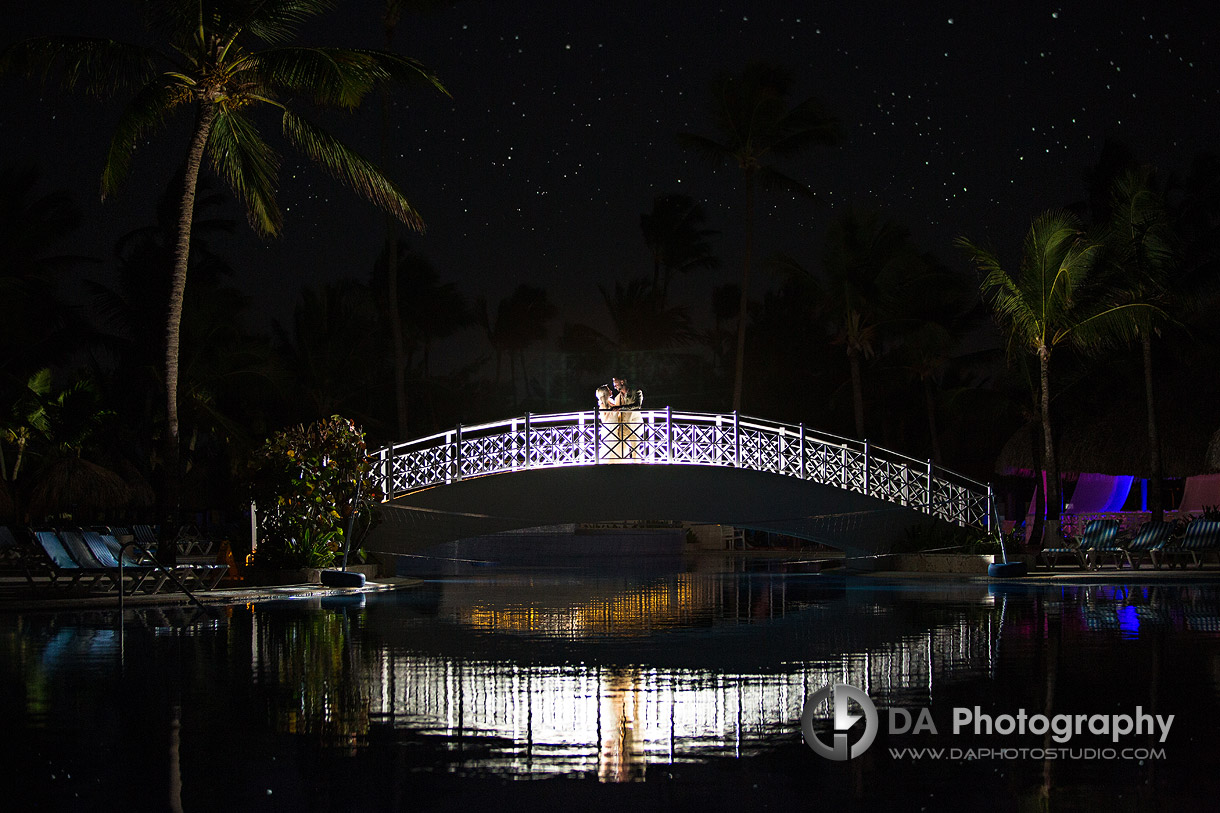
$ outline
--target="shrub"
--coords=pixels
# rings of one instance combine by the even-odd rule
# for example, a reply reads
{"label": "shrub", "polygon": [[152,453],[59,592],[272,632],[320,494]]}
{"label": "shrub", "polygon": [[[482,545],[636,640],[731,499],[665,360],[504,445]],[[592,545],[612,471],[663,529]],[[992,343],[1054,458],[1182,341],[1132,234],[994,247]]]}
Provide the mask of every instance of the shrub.
{"label": "shrub", "polygon": [[337,415],[321,421],[278,431],[252,456],[249,467],[250,494],[256,506],[260,539],[253,563],[274,568],[325,567],[331,565],[342,550],[350,518],[352,531],[349,550],[355,550],[375,521],[374,507],[381,496],[372,472],[373,462],[367,455],[363,432],[350,420]]}

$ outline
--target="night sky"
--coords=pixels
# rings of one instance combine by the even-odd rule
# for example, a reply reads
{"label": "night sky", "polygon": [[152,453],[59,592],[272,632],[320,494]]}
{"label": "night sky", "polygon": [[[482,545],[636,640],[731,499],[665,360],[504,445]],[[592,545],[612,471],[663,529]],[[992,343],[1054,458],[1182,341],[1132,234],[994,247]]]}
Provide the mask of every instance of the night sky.
{"label": "night sky", "polygon": [[[995,245],[1011,259],[1033,215],[1084,197],[1083,170],[1096,163],[1106,139],[1116,139],[1166,172],[1185,173],[1195,152],[1216,148],[1220,79],[1207,5],[1115,2],[1011,3],[617,2],[466,0],[433,16],[403,18],[395,49],[420,59],[443,79],[454,98],[405,89],[395,96],[396,151],[386,165],[430,226],[410,243],[429,257],[443,277],[494,303],[522,281],[544,286],[563,310],[560,320],[605,324],[598,288],[652,272],[638,222],[656,194],[682,192],[704,202],[724,267],[702,279],[678,279],[672,289],[706,323],[712,285],[737,278],[742,226],[739,172],[713,169],[677,145],[680,130],[713,135],[707,111],[712,77],[762,57],[792,67],[797,81],[792,101],[818,96],[844,125],[841,146],[816,148],[779,166],[817,191],[816,203],[775,193],[760,195],[758,254],[785,251],[813,264],[826,220],[849,202],[881,209],[910,228],[922,248],[965,268],[949,243],[960,234]],[[8,163],[37,162],[48,188],[73,188],[88,214],[79,249],[106,256],[118,235],[149,222],[153,204],[186,147],[181,123],[155,136],[136,158],[134,174],[119,200],[97,203],[98,174],[119,106],[11,80],[1,83],[0,147]],[[263,243],[244,228],[224,248],[261,313],[284,319],[301,284],[367,274],[381,246],[383,219],[373,207],[285,151],[280,199],[287,213],[283,238]],[[5,40],[42,32],[142,38],[137,18],[122,2],[50,2],[7,13]],[[299,42],[381,47],[380,2],[348,2],[304,30]],[[379,155],[376,102],[356,116],[311,116],[372,157]],[[271,118],[263,126],[284,149]]]}

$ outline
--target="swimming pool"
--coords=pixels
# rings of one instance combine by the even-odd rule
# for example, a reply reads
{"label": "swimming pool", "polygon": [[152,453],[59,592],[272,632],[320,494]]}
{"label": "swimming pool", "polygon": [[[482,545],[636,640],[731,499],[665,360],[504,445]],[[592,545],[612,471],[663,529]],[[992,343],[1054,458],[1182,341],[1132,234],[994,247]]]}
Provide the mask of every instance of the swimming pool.
{"label": "swimming pool", "polygon": [[[1214,739],[1220,718],[1220,585],[1206,581],[1032,586],[815,574],[784,562],[727,555],[584,561],[549,567],[484,567],[397,592],[340,599],[256,603],[207,614],[189,610],[129,610],[121,625],[114,612],[0,614],[0,684],[9,795],[26,809],[265,810],[453,809],[469,803],[578,804],[588,807],[788,809],[834,804],[909,809],[955,807],[1193,809],[1216,796]],[[863,753],[844,762],[823,758],[805,743],[800,722],[807,696],[833,683],[857,687],[878,711],[875,739]],[[812,713],[812,736],[829,744],[841,730],[828,705]],[[1169,727],[1115,730],[1173,715]],[[867,721],[852,721],[846,736],[857,743]],[[1064,738],[1063,719],[1078,726]]]}

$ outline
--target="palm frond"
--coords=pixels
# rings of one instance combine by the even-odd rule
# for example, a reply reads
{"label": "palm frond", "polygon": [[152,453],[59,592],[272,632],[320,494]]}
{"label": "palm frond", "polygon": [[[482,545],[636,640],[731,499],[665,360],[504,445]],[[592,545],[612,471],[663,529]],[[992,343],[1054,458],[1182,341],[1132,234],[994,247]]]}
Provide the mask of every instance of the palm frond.
{"label": "palm frond", "polygon": [[161,126],[173,108],[190,100],[189,94],[178,82],[161,75],[142,88],[128,104],[120,118],[113,134],[101,178],[101,195],[103,199],[114,193],[126,176],[139,141],[151,130]]}
{"label": "palm frond", "polygon": [[818,99],[810,98],[801,102],[791,109],[778,124],[778,132],[770,148],[771,153],[783,156],[795,154],[812,146],[827,146],[837,144],[840,138],[840,124],[838,119],[829,114],[822,103]]}
{"label": "palm frond", "polygon": [[761,187],[768,190],[782,190],[798,197],[815,198],[814,193],[810,188],[798,180],[778,170],[772,166],[762,166],[757,169],[755,176]]}
{"label": "palm frond", "polygon": [[732,148],[709,137],[693,133],[681,132],[677,136],[680,145],[694,152],[713,165],[722,165],[736,163]]}
{"label": "palm frond", "polygon": [[429,72],[416,60],[380,51],[340,48],[283,47],[259,51],[250,58],[258,84],[279,88],[308,99],[315,103],[353,109],[359,106],[369,92],[384,84],[401,84],[432,87],[444,93],[448,93],[437,77]]}
{"label": "palm frond", "polygon": [[373,64],[379,84],[384,83],[398,84],[410,87],[430,87],[450,97],[450,93],[438,77],[430,71],[418,60],[389,52],[376,50],[358,50],[352,52],[362,55]]}
{"label": "palm frond", "polygon": [[264,236],[273,236],[279,233],[282,223],[282,217],[275,199],[279,161],[277,154],[268,146],[250,120],[236,111],[221,109],[216,115],[209,138],[207,149],[215,170],[244,202],[251,227]]}
{"label": "palm frond", "polygon": [[415,230],[421,232],[425,229],[424,222],[395,184],[390,180],[372,163],[344,145],[328,133],[285,109],[282,118],[284,134],[293,145],[330,174],[353,190]]}
{"label": "palm frond", "polygon": [[267,43],[277,43],[286,41],[292,37],[303,23],[310,18],[333,9],[337,4],[331,0],[262,0],[256,3],[238,3],[250,9],[246,15],[236,20],[236,25]]}
{"label": "palm frond", "polygon": [[95,96],[108,97],[122,90],[146,84],[156,72],[157,64],[164,58],[156,51],[143,46],[108,39],[79,37],[39,37],[15,43],[0,51],[0,76],[14,74],[41,80],[44,84],[57,77],[61,86],[69,90],[81,89]]}
{"label": "palm frond", "polygon": [[355,109],[374,88],[377,78],[375,66],[361,55],[348,49],[330,48],[287,47],[267,49],[252,55],[253,73],[258,76],[259,83],[305,97],[318,104]]}

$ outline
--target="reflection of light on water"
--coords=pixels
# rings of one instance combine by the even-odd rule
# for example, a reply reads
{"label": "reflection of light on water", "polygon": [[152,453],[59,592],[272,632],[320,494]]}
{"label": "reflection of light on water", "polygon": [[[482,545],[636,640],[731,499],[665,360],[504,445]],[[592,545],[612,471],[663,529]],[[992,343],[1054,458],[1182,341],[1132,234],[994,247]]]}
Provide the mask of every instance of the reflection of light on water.
{"label": "reflection of light on water", "polygon": [[611,634],[617,637],[647,633],[653,630],[677,626],[687,621],[694,612],[714,607],[719,596],[713,592],[707,579],[695,580],[685,573],[671,580],[607,595],[586,597],[567,606],[524,606],[481,601],[463,607],[455,614],[460,623],[474,628],[568,637]]}
{"label": "reflection of light on water", "polygon": [[576,664],[524,665],[506,661],[475,661],[390,650],[379,674],[383,685],[371,689],[381,706],[373,719],[464,744],[460,770],[525,775],[564,773],[595,774],[605,782],[642,780],[648,764],[693,761],[716,755],[740,756],[758,753],[780,738],[797,737],[798,722],[806,694],[827,684],[840,681],[864,688],[881,706],[919,686],[930,698],[934,671],[970,663],[983,670],[991,657],[985,626],[957,625],[937,629],[867,653],[844,655],[836,660],[785,664],[781,671],[735,675],[704,669]]}

